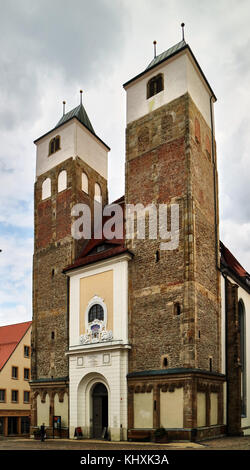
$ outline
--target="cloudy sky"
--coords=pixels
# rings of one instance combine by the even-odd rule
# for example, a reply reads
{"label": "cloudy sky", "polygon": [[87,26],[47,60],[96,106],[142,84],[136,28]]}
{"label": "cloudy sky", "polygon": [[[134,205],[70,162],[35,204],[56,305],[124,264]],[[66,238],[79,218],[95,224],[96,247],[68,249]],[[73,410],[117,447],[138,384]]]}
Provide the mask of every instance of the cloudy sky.
{"label": "cloudy sky", "polygon": [[55,126],[62,113],[62,101],[66,100],[66,111],[79,104],[79,89],[84,89],[83,102],[96,132],[111,148],[109,163],[109,185],[110,201],[124,194],[125,126],[125,93],[122,84],[145,69],[153,56],[153,40],[157,39],[157,53],[162,52],[181,40],[180,22],[185,21],[185,36],[218,99],[215,108],[215,124],[219,178],[220,202],[220,238],[250,273],[250,186],[249,182],[250,166],[250,27],[250,0],[122,0],[0,0],[0,201],[0,282],[0,325],[30,320],[32,315],[33,196],[33,189],[35,170],[35,151],[34,140]]}

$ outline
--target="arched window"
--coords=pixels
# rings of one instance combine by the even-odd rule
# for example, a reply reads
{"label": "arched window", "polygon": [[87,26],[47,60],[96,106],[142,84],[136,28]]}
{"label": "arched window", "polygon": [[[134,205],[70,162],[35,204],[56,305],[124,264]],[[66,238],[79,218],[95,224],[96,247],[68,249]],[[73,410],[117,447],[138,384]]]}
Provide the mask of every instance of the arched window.
{"label": "arched window", "polygon": [[96,201],[100,203],[101,203],[102,196],[101,192],[101,188],[99,184],[97,183],[95,183],[95,193],[94,197],[95,201]]}
{"label": "arched window", "polygon": [[67,187],[67,174],[66,170],[63,170],[59,173],[58,178],[58,192],[60,192],[66,189]]}
{"label": "arched window", "polygon": [[90,323],[94,321],[95,320],[103,321],[104,319],[104,312],[103,307],[99,304],[95,304],[89,309],[88,316],[88,322]]}
{"label": "arched window", "polygon": [[53,154],[54,153],[59,150],[60,150],[60,137],[59,135],[50,140],[49,147],[49,155]]}
{"label": "arched window", "polygon": [[47,178],[43,181],[42,186],[42,200],[43,200],[51,196],[51,179],[49,178]]}
{"label": "arched window", "polygon": [[161,73],[154,77],[149,80],[147,84],[147,99],[154,95],[158,94],[160,92],[164,89],[164,85],[163,74]]}
{"label": "arched window", "polygon": [[88,194],[88,177],[83,171],[82,176],[82,190],[86,193]]}
{"label": "arched window", "polygon": [[246,374],[246,340],[245,317],[245,308],[244,303],[241,299],[238,304],[239,329],[240,335],[240,352],[241,374],[241,413],[244,418],[246,415],[246,399],[247,395],[246,386],[247,381]]}

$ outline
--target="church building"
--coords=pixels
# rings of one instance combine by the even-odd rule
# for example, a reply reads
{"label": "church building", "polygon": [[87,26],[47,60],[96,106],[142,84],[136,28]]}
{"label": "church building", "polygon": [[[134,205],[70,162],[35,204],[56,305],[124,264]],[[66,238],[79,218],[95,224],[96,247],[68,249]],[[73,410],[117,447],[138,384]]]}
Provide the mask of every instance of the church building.
{"label": "church building", "polygon": [[[60,435],[75,438],[77,428],[85,438],[108,438],[115,441],[140,438],[154,439],[156,429],[165,428],[170,439],[198,440],[227,434],[236,435],[250,432],[250,366],[248,361],[250,346],[250,276],[219,239],[219,214],[217,160],[214,130],[214,105],[216,97],[190,47],[184,40],[154,58],[145,70],[124,84],[127,100],[125,184],[125,195],[111,204],[108,199],[107,176],[109,147],[95,133],[81,100],[79,106],[64,114],[55,127],[35,141],[37,152],[35,195],[35,243],[33,269],[33,310],[31,372],[32,410],[32,431],[45,422],[48,435],[54,431],[54,418],[60,416]],[[176,208],[178,226],[175,230],[175,243],[168,245],[161,235],[159,210],[167,206],[167,235]],[[86,237],[75,236],[72,227],[82,207],[87,208],[81,229]],[[111,216],[119,207],[118,236],[110,237]],[[127,226],[128,210],[131,206],[137,209],[137,218],[130,234]],[[146,237],[138,237],[140,221],[144,216]],[[103,211],[104,215],[98,227],[94,213]],[[151,220],[156,221],[156,230],[151,230]]]}

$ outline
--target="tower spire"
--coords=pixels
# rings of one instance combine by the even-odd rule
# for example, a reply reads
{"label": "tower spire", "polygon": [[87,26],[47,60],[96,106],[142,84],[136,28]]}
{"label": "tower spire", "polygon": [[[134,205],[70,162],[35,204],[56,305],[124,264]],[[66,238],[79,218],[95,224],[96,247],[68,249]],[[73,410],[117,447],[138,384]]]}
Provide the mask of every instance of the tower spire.
{"label": "tower spire", "polygon": [[157,41],[155,40],[153,41],[154,49],[154,59],[156,56],[156,47]]}
{"label": "tower spire", "polygon": [[182,41],[185,41],[184,32],[185,23],[183,22],[181,23],[182,31]]}

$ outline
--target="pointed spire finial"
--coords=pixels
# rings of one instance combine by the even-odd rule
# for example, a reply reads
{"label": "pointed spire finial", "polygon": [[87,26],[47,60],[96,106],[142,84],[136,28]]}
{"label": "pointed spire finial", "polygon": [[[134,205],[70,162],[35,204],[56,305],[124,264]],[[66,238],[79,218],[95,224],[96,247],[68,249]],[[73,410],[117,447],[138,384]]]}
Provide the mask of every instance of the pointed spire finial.
{"label": "pointed spire finial", "polygon": [[65,109],[66,101],[63,101],[63,115],[65,115]]}
{"label": "pointed spire finial", "polygon": [[182,41],[185,41],[184,35],[184,31],[185,23],[183,22],[181,23],[182,31]]}
{"label": "pointed spire finial", "polygon": [[153,41],[154,49],[154,59],[156,56],[156,47],[157,41],[155,40]]}
{"label": "pointed spire finial", "polygon": [[82,95],[83,91],[81,89],[80,91],[80,104],[82,104]]}

